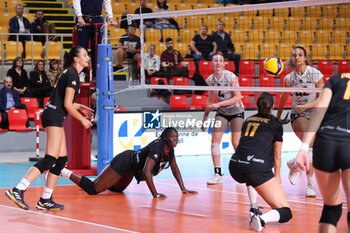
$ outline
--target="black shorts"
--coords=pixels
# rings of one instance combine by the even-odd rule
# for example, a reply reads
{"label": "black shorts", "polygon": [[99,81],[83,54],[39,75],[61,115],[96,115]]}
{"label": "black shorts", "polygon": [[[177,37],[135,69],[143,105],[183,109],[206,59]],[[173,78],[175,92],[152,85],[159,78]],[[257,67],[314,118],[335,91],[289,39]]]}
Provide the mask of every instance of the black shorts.
{"label": "black shorts", "polygon": [[126,58],[130,59],[135,58],[133,57],[137,54],[141,54],[138,52],[134,53],[128,52],[126,52]]}
{"label": "black shorts", "polygon": [[244,112],[233,115],[225,115],[218,112],[217,111],[216,116],[219,116],[224,118],[230,122],[232,119],[239,118],[243,118],[244,120]]}
{"label": "black shorts", "polygon": [[60,115],[53,111],[47,110],[45,109],[42,114],[41,116],[41,120],[43,128],[45,128],[50,126],[59,127],[63,127],[63,125],[62,124],[65,119],[65,117]]}
{"label": "black shorts", "polygon": [[127,150],[115,156],[110,163],[111,168],[119,175],[122,176],[127,172],[133,171],[132,170],[132,155],[136,152],[132,150]]}
{"label": "black shorts", "polygon": [[308,118],[304,115],[296,113],[291,113],[291,123],[292,125],[294,121],[300,117],[303,117],[308,120],[310,119]]}
{"label": "black shorts", "polygon": [[263,172],[249,173],[238,172],[234,167],[236,163],[230,161],[229,168],[230,173],[234,180],[235,180],[240,183],[244,183],[248,186],[256,187],[261,185],[268,181],[274,177],[274,172],[273,174],[272,170]]}
{"label": "black shorts", "polygon": [[340,169],[343,170],[350,168],[350,153],[349,155],[350,148],[350,144],[346,142],[337,141],[333,140],[325,139],[321,136],[317,135],[314,142],[313,149],[313,166],[317,169],[326,172],[334,172]]}

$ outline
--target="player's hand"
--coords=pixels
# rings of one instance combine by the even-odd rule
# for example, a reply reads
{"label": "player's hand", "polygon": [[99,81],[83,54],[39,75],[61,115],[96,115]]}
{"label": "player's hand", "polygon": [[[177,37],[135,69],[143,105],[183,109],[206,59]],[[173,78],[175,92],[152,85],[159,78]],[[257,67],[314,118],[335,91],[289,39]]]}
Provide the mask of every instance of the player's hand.
{"label": "player's hand", "polygon": [[300,114],[304,112],[306,110],[304,106],[302,105],[297,105],[294,109],[296,113]]}
{"label": "player's hand", "polygon": [[297,168],[298,166],[301,170],[308,171],[309,169],[310,163],[309,158],[308,151],[306,151],[302,149],[300,149],[298,154],[296,158],[296,162]]}
{"label": "player's hand", "polygon": [[79,109],[79,111],[83,116],[89,118],[90,120],[93,116],[93,114],[94,110],[84,105],[80,105],[78,111]]}
{"label": "player's hand", "polygon": [[284,119],[278,119],[280,123],[284,125],[284,124],[288,124],[290,122],[289,113],[290,112],[288,112],[285,117]]}
{"label": "player's hand", "polygon": [[166,198],[166,195],[165,195],[161,193],[158,193],[152,197],[162,199]]}
{"label": "player's hand", "polygon": [[198,192],[196,191],[184,189],[183,191],[182,189],[182,194],[198,194]]}
{"label": "player's hand", "polygon": [[83,126],[85,129],[89,129],[92,125],[91,121],[84,118],[83,119],[81,122]]}
{"label": "player's hand", "polygon": [[83,18],[81,17],[83,16],[79,16],[78,19],[78,26],[80,27],[84,27],[85,26],[85,22]]}
{"label": "player's hand", "polygon": [[218,103],[214,103],[210,105],[209,104],[208,108],[210,111],[214,110],[221,107],[222,106]]}

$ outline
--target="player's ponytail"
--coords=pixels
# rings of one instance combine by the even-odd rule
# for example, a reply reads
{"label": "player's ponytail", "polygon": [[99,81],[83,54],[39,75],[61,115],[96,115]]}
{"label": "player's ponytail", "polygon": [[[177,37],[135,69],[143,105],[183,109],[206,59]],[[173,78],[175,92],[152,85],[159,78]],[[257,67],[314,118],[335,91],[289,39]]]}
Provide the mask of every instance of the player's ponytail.
{"label": "player's ponytail", "polygon": [[261,94],[260,94],[258,98],[256,103],[258,108],[258,113],[263,116],[270,119],[274,119],[276,118],[272,115],[271,114],[271,109],[274,103],[274,101],[273,97],[270,93],[264,92]]}
{"label": "player's ponytail", "polygon": [[81,49],[83,49],[83,47],[79,46],[74,46],[76,47],[72,47],[69,52],[65,52],[63,58],[63,69],[67,69],[68,67],[72,66],[74,62],[74,58],[77,57],[78,57],[79,54]]}

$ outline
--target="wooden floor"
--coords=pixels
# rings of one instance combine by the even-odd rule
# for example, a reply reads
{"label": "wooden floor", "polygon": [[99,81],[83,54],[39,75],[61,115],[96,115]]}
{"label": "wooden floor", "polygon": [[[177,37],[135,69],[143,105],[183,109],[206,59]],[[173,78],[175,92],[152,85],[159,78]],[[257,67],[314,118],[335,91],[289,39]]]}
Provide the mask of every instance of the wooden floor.
{"label": "wooden floor", "polygon": [[[30,187],[25,193],[25,200],[31,209],[27,211],[18,208],[13,202],[8,200],[4,194],[5,189],[0,189],[0,233],[32,232],[55,233],[75,233],[134,232],[197,232],[201,233],[210,232],[252,232],[246,215],[249,209],[249,202],[244,185],[238,184],[229,177],[224,177],[224,185],[206,186],[206,178],[184,178],[186,188],[198,191],[199,195],[182,195],[175,179],[163,180],[154,180],[158,192],[166,194],[167,198],[163,200],[153,199],[145,182],[141,182],[138,186],[135,181],[121,194],[107,191],[95,196],[89,196],[77,186],[73,185],[56,186],[54,194],[55,202],[66,205],[63,211],[39,211],[34,207],[42,192],[43,187]],[[318,198],[304,198],[305,188],[305,183],[301,183],[295,186],[290,185],[284,173],[282,185],[288,198],[293,214],[293,219],[287,224],[268,224],[263,231],[268,233],[317,232],[317,225],[323,205],[318,192]],[[338,226],[338,232],[346,232],[347,226],[346,221],[347,205],[346,202],[343,206],[343,214]],[[259,198],[258,205],[264,207],[263,213],[270,209],[264,201]]]}

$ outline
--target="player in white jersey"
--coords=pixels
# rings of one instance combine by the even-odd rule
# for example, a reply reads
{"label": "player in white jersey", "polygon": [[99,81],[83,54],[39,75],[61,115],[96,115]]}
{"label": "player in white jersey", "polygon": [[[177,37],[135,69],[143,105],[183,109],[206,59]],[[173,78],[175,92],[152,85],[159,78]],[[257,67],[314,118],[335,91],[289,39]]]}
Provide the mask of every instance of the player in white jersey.
{"label": "player in white jersey", "polygon": [[[286,62],[286,68],[291,68],[294,70],[286,76],[284,80],[284,87],[307,88],[321,88],[324,86],[323,75],[320,71],[310,66],[305,49],[301,46],[297,46],[292,51],[292,56]],[[316,100],[319,95],[315,93],[299,92],[294,92],[292,95],[293,103],[292,101],[291,120],[292,128],[299,139],[302,139],[316,103]],[[315,187],[313,180],[313,169],[306,171],[308,183],[306,189],[306,197],[316,197]],[[299,170],[295,168],[295,158],[287,162],[287,164],[290,170],[289,177],[291,184],[295,185],[297,180]],[[284,92],[281,97],[278,109],[277,118],[280,119],[286,101],[290,93]],[[309,150],[310,161],[312,161],[312,146]],[[309,167],[312,167],[311,163]]]}
{"label": "player in white jersey", "polygon": [[[212,127],[212,136],[211,151],[214,168],[214,177],[210,178],[207,182],[208,185],[222,184],[222,178],[220,158],[220,148],[222,136],[230,125],[232,144],[235,150],[237,148],[241,134],[241,128],[244,121],[244,107],[241,99],[241,95],[239,91],[230,91],[226,90],[224,91],[209,91],[208,100],[203,118],[203,122],[207,120],[208,115],[211,110],[216,110],[215,121],[221,121],[221,127]],[[212,64],[214,69],[214,73],[208,77],[206,81],[209,86],[220,86],[222,87],[227,86],[239,87],[238,78],[235,74],[224,69],[225,64],[223,56],[218,54],[213,57]],[[252,186],[248,186],[248,192],[251,204],[250,214],[261,214],[256,204],[257,194]],[[217,98],[217,103],[214,103],[215,95]],[[205,130],[203,126],[202,128],[203,132]]]}

